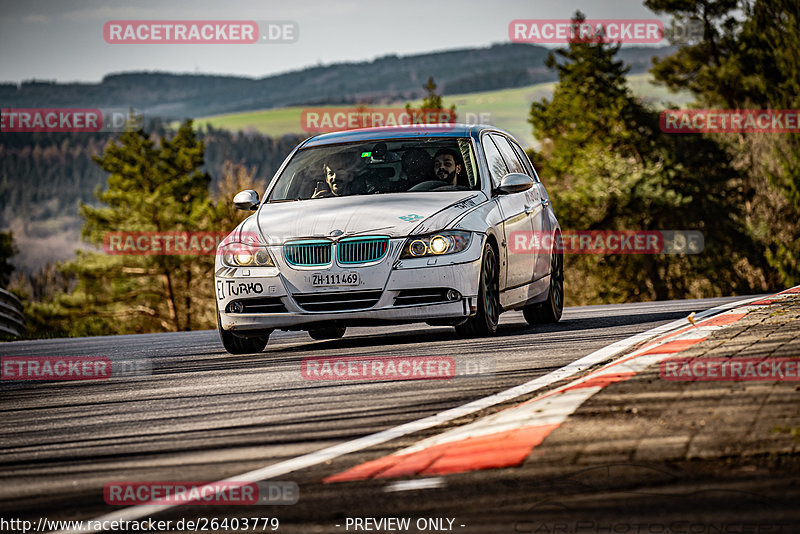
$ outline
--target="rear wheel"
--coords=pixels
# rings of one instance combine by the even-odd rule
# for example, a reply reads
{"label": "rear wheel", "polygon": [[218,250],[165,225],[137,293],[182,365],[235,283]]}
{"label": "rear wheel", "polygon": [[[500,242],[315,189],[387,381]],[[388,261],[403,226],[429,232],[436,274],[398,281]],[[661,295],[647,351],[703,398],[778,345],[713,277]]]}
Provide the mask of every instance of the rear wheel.
{"label": "rear wheel", "polygon": [[500,309],[499,298],[499,284],[498,275],[499,271],[497,255],[493,247],[487,242],[484,249],[480,280],[478,302],[478,309],[476,315],[469,318],[464,322],[454,327],[459,335],[470,337],[492,335],[496,333],[499,320]]}
{"label": "rear wheel", "polygon": [[559,322],[563,311],[564,291],[563,284],[564,280],[563,263],[563,253],[552,252],[550,282],[547,300],[543,303],[527,306],[523,310],[523,314],[527,322],[532,325],[537,324]]}
{"label": "rear wheel", "polygon": [[347,327],[323,327],[322,328],[308,329],[309,336],[313,339],[318,340],[323,340],[338,339],[342,337],[345,333]]}
{"label": "rear wheel", "polygon": [[220,320],[219,312],[217,310],[217,321],[220,338],[226,351],[232,354],[244,354],[257,353],[263,351],[267,344],[272,330],[260,331],[258,336],[250,337],[239,337],[230,332],[223,329]]}

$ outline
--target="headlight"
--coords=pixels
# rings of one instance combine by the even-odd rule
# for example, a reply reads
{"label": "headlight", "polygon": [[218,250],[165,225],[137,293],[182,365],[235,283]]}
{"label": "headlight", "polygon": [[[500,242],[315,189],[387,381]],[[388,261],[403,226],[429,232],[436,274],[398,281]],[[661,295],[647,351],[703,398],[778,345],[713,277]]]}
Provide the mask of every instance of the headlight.
{"label": "headlight", "polygon": [[233,267],[269,267],[274,266],[272,259],[266,247],[261,247],[239,243],[231,243],[222,246],[219,250],[223,264]]}
{"label": "headlight", "polygon": [[448,254],[460,252],[468,247],[471,237],[471,233],[462,231],[445,231],[424,236],[417,236],[411,237],[407,240],[400,258],[410,258]]}

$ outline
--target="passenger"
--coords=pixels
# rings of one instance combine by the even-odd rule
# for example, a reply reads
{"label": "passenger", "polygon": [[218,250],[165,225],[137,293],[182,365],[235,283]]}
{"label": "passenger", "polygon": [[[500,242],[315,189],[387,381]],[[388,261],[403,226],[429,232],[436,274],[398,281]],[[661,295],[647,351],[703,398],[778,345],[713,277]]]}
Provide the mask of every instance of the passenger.
{"label": "passenger", "polygon": [[442,148],[437,151],[434,157],[434,171],[436,178],[447,183],[449,186],[464,185],[459,183],[460,176],[464,169],[462,158],[455,150],[448,148]]}
{"label": "passenger", "polygon": [[422,148],[412,148],[405,151],[401,158],[401,166],[406,175],[405,190],[409,189],[423,182],[428,181],[433,179],[432,166],[432,159],[428,152]]}
{"label": "passenger", "polygon": [[326,179],[317,182],[317,186],[311,198],[321,198],[335,196],[342,196],[347,194],[347,190],[355,178],[358,160],[354,154],[346,153],[337,153],[328,158],[326,162],[323,166],[324,178]]}

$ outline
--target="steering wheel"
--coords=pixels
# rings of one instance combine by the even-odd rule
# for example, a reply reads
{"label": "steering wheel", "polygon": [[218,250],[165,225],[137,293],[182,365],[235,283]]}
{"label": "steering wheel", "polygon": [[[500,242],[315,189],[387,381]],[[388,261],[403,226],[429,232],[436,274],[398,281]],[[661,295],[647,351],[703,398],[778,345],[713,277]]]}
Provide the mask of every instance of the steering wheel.
{"label": "steering wheel", "polygon": [[415,185],[407,190],[411,192],[420,191],[430,191],[439,188],[444,187],[450,185],[440,180],[428,180]]}

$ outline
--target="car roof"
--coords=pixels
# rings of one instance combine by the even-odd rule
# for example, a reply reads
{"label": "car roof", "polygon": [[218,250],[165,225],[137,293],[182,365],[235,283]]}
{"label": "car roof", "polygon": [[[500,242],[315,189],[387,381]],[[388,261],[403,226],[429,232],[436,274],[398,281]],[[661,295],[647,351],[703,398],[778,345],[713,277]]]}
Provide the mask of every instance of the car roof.
{"label": "car roof", "polygon": [[495,131],[503,131],[487,125],[447,124],[431,124],[423,125],[388,127],[362,128],[321,134],[310,138],[304,142],[300,148],[304,148],[334,144],[365,141],[430,137],[473,137],[477,138],[481,131],[488,129]]}

